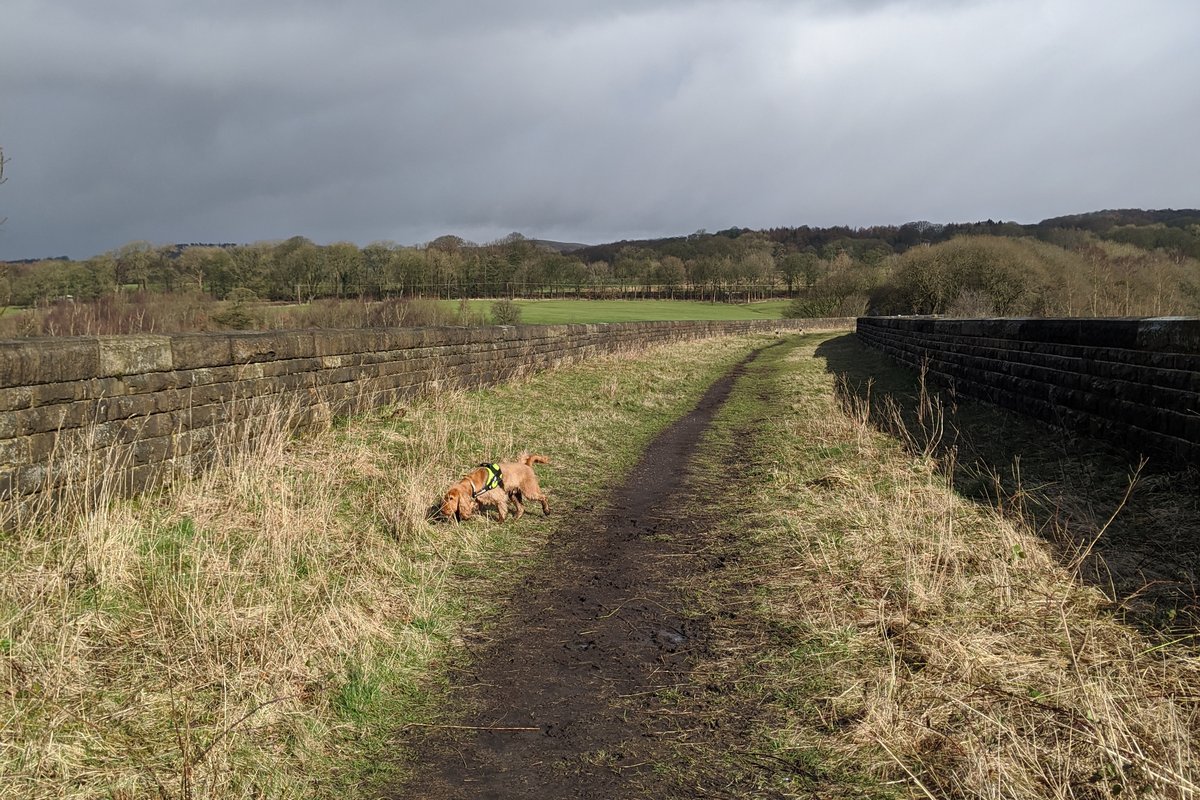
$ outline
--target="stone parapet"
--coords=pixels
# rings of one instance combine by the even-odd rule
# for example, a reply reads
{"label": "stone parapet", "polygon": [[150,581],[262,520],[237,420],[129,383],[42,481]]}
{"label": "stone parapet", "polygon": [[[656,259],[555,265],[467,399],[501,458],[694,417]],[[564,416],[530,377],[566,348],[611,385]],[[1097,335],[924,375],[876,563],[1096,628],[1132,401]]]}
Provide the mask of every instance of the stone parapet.
{"label": "stone parapet", "polygon": [[1146,455],[1156,462],[1200,465],[1200,318],[1090,319],[1006,319],[956,320],[922,317],[864,317],[857,320],[857,335],[863,342],[914,368],[925,368],[929,377],[965,396],[978,398],[1105,441],[1135,456]]}
{"label": "stone parapet", "polygon": [[286,405],[298,421],[385,404],[437,388],[476,388],[566,362],[663,343],[756,332],[853,329],[854,318],[728,322],[660,322],[489,327],[295,331],[59,338],[0,342],[0,521],[11,516],[18,500],[41,497],[101,464],[110,483],[129,493],[162,483],[204,461],[214,441],[233,439],[226,434]]}

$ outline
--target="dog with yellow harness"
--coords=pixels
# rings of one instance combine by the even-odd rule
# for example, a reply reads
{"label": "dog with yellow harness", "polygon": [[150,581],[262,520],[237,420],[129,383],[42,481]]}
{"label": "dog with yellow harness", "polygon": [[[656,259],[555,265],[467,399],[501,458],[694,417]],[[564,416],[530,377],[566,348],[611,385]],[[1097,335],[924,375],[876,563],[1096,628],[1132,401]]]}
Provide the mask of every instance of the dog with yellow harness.
{"label": "dog with yellow harness", "polygon": [[470,518],[483,506],[495,506],[501,523],[507,518],[509,499],[513,501],[516,507],[515,519],[519,519],[524,513],[523,499],[539,502],[545,515],[550,513],[547,497],[541,490],[532,466],[539,463],[550,463],[546,456],[523,453],[516,460],[481,464],[448,489],[444,494],[440,509],[442,515],[462,521]]}

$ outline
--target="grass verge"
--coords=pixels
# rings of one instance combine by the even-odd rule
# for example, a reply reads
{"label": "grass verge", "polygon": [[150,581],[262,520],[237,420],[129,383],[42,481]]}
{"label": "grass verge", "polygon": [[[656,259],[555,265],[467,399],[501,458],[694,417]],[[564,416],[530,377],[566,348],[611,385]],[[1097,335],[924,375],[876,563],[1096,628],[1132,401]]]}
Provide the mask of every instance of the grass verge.
{"label": "grass verge", "polygon": [[[677,300],[586,300],[582,299],[538,300],[514,299],[513,303],[521,311],[521,324],[601,323],[644,321],[669,321],[684,320],[717,321],[781,319],[789,301],[780,299],[744,304],[718,303]],[[471,311],[489,316],[493,300],[472,300],[464,302]],[[458,308],[458,301],[447,306]]]}
{"label": "grass verge", "polygon": [[[826,336],[814,336],[793,347],[769,348],[753,363],[720,416],[705,450],[714,467],[735,460],[738,478],[724,505],[729,566],[702,595],[724,641],[716,650],[729,713],[757,716],[757,739],[744,754],[727,753],[724,770],[747,784],[784,796],[1047,797],[1194,797],[1200,790],[1200,661],[1185,647],[1153,641],[1117,619],[1106,596],[1080,582],[1077,563],[1064,565],[1044,540],[987,505],[960,498],[935,459],[912,452],[871,426],[866,408],[838,391],[820,347]],[[748,595],[755,601],[730,621],[730,598]]]}
{"label": "grass verge", "polygon": [[632,465],[649,437],[692,404],[709,383],[756,344],[745,337],[672,345],[640,354],[608,357],[478,392],[446,392],[332,424],[297,441],[287,435],[286,413],[257,431],[253,448],[229,453],[216,469],[161,496],[109,503],[101,512],[28,525],[0,540],[0,798],[318,797],[360,792],[394,777],[389,756],[399,727],[436,716],[439,665],[455,649],[463,622],[478,616],[488,587],[507,580],[553,534],[569,535],[570,513],[543,519],[535,510],[519,523],[430,524],[425,515],[444,487],[478,462],[529,450],[548,454],[555,464],[538,470],[557,510],[587,503]]}
{"label": "grass verge", "polygon": [[1101,590],[1117,607],[1121,616],[1164,641],[1193,636],[1200,625],[1200,472],[1152,458],[1142,464],[1101,441],[1060,429],[1012,412],[925,385],[919,375],[860,343],[852,334],[822,342],[816,354],[837,377],[839,400],[869,411],[873,426],[903,439],[910,450],[936,456],[941,470],[961,496],[992,505],[1051,543],[1062,561],[1078,562],[1080,578]]}

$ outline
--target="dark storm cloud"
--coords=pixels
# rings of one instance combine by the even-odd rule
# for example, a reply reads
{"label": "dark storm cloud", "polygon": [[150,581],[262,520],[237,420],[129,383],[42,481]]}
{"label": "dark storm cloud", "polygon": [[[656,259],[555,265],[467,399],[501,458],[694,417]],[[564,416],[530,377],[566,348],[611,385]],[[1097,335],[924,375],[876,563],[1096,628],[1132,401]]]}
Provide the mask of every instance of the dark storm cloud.
{"label": "dark storm cloud", "polygon": [[516,230],[540,237],[592,241],[741,225],[850,224],[991,218],[1028,219],[1105,207],[1194,205],[1200,169],[1190,153],[1200,111],[1194,80],[1200,60],[1192,41],[1200,16],[1195,3],[1165,0],[1134,6],[1109,2],[654,2],[395,3],[391,2],[20,2],[5,8],[0,59],[0,144],[12,160],[0,198],[0,258],[101,252],[127,241],[248,241],[302,234],[318,240],[422,242],[447,232],[482,241]]}

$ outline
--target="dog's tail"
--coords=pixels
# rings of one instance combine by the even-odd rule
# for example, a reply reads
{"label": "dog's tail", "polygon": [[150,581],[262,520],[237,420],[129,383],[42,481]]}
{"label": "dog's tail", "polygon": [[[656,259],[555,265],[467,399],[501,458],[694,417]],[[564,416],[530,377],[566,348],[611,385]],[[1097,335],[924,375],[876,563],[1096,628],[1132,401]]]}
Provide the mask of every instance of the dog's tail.
{"label": "dog's tail", "polygon": [[527,453],[523,453],[518,457],[518,461],[527,465],[532,466],[539,463],[550,463],[550,459],[543,455],[532,455]]}

